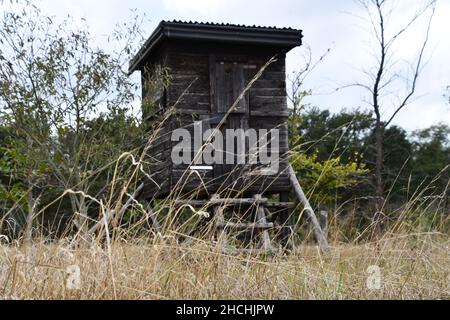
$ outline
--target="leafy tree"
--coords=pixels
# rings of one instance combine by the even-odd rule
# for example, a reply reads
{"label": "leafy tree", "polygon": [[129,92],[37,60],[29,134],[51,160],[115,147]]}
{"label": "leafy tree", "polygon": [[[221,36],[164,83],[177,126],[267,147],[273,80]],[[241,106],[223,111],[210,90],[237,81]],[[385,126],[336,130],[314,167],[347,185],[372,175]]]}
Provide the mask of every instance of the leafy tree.
{"label": "leafy tree", "polygon": [[[106,187],[114,175],[100,169],[106,166],[110,172],[116,168],[108,165],[115,162],[122,152],[134,149],[136,141],[130,137],[140,127],[129,111],[136,97],[137,87],[128,76],[125,66],[137,41],[139,20],[135,18],[132,24],[125,24],[125,32],[118,30],[108,39],[113,47],[121,49],[110,53],[94,44],[87,25],[76,29],[69,18],[57,24],[52,17],[43,15],[40,9],[28,2],[19,2],[13,10],[3,10],[0,22],[0,112],[2,124],[9,129],[4,148],[3,170],[20,182],[28,198],[24,208],[27,212],[27,233],[29,237],[36,213],[48,204],[53,204],[64,192],[68,196],[71,214],[75,214],[75,221],[79,230],[86,230],[93,197],[88,195],[107,197]],[[93,182],[107,175],[102,187],[93,188]],[[16,191],[11,189],[10,194]]]}
{"label": "leafy tree", "polygon": [[0,226],[5,222],[1,217],[6,217],[7,213],[12,211],[16,208],[19,209],[26,204],[26,189],[22,182],[14,176],[12,168],[13,166],[12,159],[7,154],[7,143],[6,141],[10,133],[7,127],[0,127]]}
{"label": "leafy tree", "polygon": [[306,146],[308,154],[317,154],[318,160],[323,161],[327,160],[331,156],[339,156],[344,163],[355,161],[361,163],[362,156],[365,151],[365,140],[370,131],[373,122],[371,113],[357,110],[348,111],[344,110],[337,114],[333,114],[327,110],[321,110],[315,107],[305,109],[302,115],[302,122],[299,128],[303,140],[308,142]]}
{"label": "leafy tree", "polygon": [[415,188],[430,188],[430,193],[435,195],[448,194],[448,190],[450,181],[450,126],[443,124],[439,124],[424,130],[419,130],[414,133],[415,142],[413,143],[414,153],[412,176]]}
{"label": "leafy tree", "polygon": [[[384,157],[384,164],[382,173],[385,189],[388,190],[389,198],[386,202],[397,203],[401,203],[407,200],[408,187],[409,179],[413,165],[413,147],[407,132],[403,129],[397,126],[391,126],[384,131],[383,143]],[[376,137],[373,131],[366,138],[364,160],[368,169],[373,173],[376,169]],[[371,188],[366,189],[365,191],[368,195],[375,186],[371,184]]]}
{"label": "leafy tree", "polygon": [[[365,112],[358,110],[343,110],[335,115],[327,110],[321,110],[316,107],[305,107],[301,115],[301,123],[298,127],[299,135],[303,141],[302,146],[305,153],[317,161],[323,162],[338,157],[341,163],[347,165],[356,165],[371,172],[375,172],[376,156],[375,139],[372,129],[373,121],[371,112]],[[383,171],[383,177],[386,187],[389,191],[389,202],[400,202],[406,199],[407,193],[405,189],[408,183],[412,168],[413,146],[406,131],[396,126],[391,126],[385,131],[384,136],[385,163]],[[349,184],[340,190],[338,199],[349,200],[353,198],[366,198],[373,194],[374,185],[372,179],[367,179],[367,175],[359,174],[357,179],[352,179],[353,185]]]}

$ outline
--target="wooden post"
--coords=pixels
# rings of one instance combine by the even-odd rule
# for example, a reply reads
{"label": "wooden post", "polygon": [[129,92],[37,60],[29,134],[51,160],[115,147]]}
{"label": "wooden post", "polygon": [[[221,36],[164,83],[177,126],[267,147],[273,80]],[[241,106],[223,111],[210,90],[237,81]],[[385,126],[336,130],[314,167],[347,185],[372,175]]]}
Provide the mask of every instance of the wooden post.
{"label": "wooden post", "polygon": [[[257,194],[254,198],[257,206],[257,223],[260,223],[264,225],[267,225],[267,221],[264,209],[263,204],[259,203],[262,198],[262,196]],[[270,252],[272,248],[271,245],[270,237],[269,233],[267,229],[263,229],[258,232],[260,232],[262,248],[267,252]]]}
{"label": "wooden post", "polygon": [[147,224],[150,224],[148,223],[149,221],[147,220],[151,220],[151,223],[156,233],[160,239],[160,240],[164,241],[163,235],[162,235],[161,231],[161,227],[158,221],[157,220],[157,216],[152,207],[150,201],[148,201],[147,210],[147,217],[146,215]]}
{"label": "wooden post", "polygon": [[218,206],[215,206],[214,210],[215,214],[216,224],[217,240],[220,245],[225,248],[228,246],[228,238],[226,232],[227,232],[226,228],[222,228],[219,226],[224,225],[225,225],[225,220],[223,210],[225,210],[226,209]]}
{"label": "wooden post", "polygon": [[[214,214],[213,219],[215,219],[215,230],[218,243],[225,249],[228,245],[228,238],[226,232],[227,232],[226,227],[222,228],[221,225],[224,226],[225,224],[225,220],[224,213],[225,207],[218,205],[220,204],[216,204],[213,206],[213,210]],[[212,196],[210,201],[214,201],[220,198],[219,195],[216,194]]]}
{"label": "wooden post", "polygon": [[293,186],[298,199],[303,204],[305,212],[310,222],[312,227],[312,231],[315,238],[318,243],[319,247],[324,254],[329,252],[328,242],[325,236],[317,218],[312,207],[309,202],[309,201],[303,191],[297,178],[294,170],[290,164],[289,166],[289,172],[290,180]]}
{"label": "wooden post", "polygon": [[138,186],[134,192],[128,199],[124,205],[122,207],[117,213],[115,216],[114,213],[112,217],[111,217],[113,225],[117,226],[124,215],[128,209],[133,203],[140,195],[144,188],[144,183],[143,183]]}
{"label": "wooden post", "polygon": [[321,228],[325,238],[328,240],[329,232],[328,233],[329,227],[328,216],[328,212],[326,211],[320,211],[320,220],[319,218]]}
{"label": "wooden post", "polygon": [[[290,223],[292,219],[291,211],[288,207],[281,213],[279,218],[281,223],[282,228],[281,231],[281,243],[285,250],[291,250],[292,246],[290,242],[292,235],[292,228],[291,223]],[[280,194],[280,203],[287,203],[289,200],[289,193],[287,192],[283,192],[281,193]]]}
{"label": "wooden post", "polygon": [[[116,210],[112,210],[107,213],[105,218],[106,220],[107,225],[108,224],[112,221],[117,225],[120,220],[126,212],[128,209],[139,196],[144,188],[144,183],[141,183],[136,189],[132,196],[130,196],[126,202],[118,212]],[[105,221],[101,220],[95,224],[86,234],[90,237],[94,235],[94,233],[104,225],[104,222]],[[103,236],[101,233],[100,238]]]}

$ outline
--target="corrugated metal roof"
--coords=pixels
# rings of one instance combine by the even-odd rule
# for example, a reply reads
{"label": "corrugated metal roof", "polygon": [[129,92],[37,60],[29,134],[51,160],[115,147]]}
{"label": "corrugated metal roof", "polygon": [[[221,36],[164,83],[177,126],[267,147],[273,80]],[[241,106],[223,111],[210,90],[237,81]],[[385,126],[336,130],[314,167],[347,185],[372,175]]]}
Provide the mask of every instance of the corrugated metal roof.
{"label": "corrugated metal roof", "polygon": [[283,28],[259,26],[254,25],[250,26],[226,23],[218,23],[174,20],[172,21],[162,21],[130,63],[129,73],[131,73],[140,68],[142,63],[149,54],[165,39],[220,42],[273,46],[284,48],[289,50],[302,44],[302,31],[290,28]]}
{"label": "corrugated metal roof", "polygon": [[161,22],[173,23],[186,24],[197,25],[218,26],[231,27],[248,28],[261,29],[282,30],[296,30],[290,27],[285,27],[281,28],[274,26],[269,26],[249,25],[239,24],[225,23],[203,22],[194,21],[172,20],[164,20]]}

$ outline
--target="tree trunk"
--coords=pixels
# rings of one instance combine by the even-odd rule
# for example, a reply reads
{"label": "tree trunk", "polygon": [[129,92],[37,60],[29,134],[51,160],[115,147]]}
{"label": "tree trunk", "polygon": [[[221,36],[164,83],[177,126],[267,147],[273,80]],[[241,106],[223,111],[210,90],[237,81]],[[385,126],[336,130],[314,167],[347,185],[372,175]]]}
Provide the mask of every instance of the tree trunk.
{"label": "tree trunk", "polygon": [[375,129],[376,147],[376,158],[375,181],[375,207],[374,222],[375,230],[378,236],[380,236],[382,232],[382,222],[384,202],[384,183],[383,178],[384,156],[384,142],[385,128],[383,123],[378,122]]}
{"label": "tree trunk", "polygon": [[26,224],[24,238],[27,243],[31,242],[32,238],[33,228],[34,212],[35,202],[33,192],[33,183],[30,179],[29,183],[28,200],[27,199],[28,211],[27,215]]}
{"label": "tree trunk", "polygon": [[[27,198],[28,211],[26,219],[26,222],[24,238],[26,242],[31,242],[32,238],[35,203],[34,195],[35,177],[30,169],[31,173],[28,179],[28,200]],[[33,150],[33,143],[31,138],[27,136],[27,143],[29,150]]]}

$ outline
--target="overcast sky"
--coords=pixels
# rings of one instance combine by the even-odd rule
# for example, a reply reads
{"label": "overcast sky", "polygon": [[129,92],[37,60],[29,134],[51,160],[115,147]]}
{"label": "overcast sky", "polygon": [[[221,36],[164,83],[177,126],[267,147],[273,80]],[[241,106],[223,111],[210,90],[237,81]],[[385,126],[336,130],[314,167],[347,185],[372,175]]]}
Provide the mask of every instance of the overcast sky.
{"label": "overcast sky", "polygon": [[[364,13],[353,0],[225,0],[79,0],[40,0],[42,6],[47,12],[57,16],[65,16],[69,14],[77,18],[86,18],[93,34],[104,35],[111,33],[116,23],[127,20],[131,15],[129,9],[136,9],[140,12],[145,12],[149,21],[144,25],[149,36],[160,20],[180,19],[207,22],[222,22],[242,24],[300,28],[304,33],[304,41],[311,49],[316,59],[331,47],[331,52],[307,80],[304,89],[312,89],[313,95],[306,101],[321,108],[326,108],[336,111],[342,108],[367,107],[364,101],[367,97],[366,92],[358,88],[345,89],[335,92],[337,87],[365,80],[361,69],[369,69],[374,63],[372,54],[373,50],[367,23],[357,17]],[[443,96],[446,86],[450,84],[450,42],[448,34],[450,30],[450,0],[438,0],[438,8],[434,19],[430,41],[426,56],[427,62],[418,85],[416,100],[400,113],[395,123],[411,130],[427,127],[438,122],[450,123],[450,105],[446,103]],[[405,66],[405,60],[415,59],[421,41],[425,35],[426,17],[417,22],[397,49],[398,67]],[[398,0],[391,22],[394,28],[406,21],[423,2],[422,0]],[[305,47],[294,49],[288,56],[288,72],[301,69]],[[397,85],[392,91],[401,95],[402,85]],[[386,100],[386,106],[396,97],[392,96]],[[386,108],[386,118],[390,110]]]}

